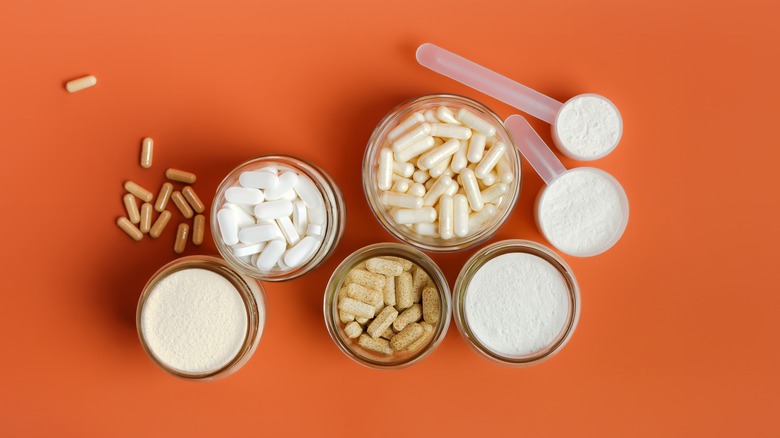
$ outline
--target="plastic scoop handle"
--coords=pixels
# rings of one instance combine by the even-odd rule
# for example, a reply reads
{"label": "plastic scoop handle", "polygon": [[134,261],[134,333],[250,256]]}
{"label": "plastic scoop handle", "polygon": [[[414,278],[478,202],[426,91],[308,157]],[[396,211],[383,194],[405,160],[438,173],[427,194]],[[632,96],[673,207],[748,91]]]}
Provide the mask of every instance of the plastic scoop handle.
{"label": "plastic scoop handle", "polygon": [[526,119],[518,115],[512,115],[506,119],[505,126],[512,136],[518,149],[548,186],[553,180],[566,171],[563,165],[551,150],[533,129]]}
{"label": "plastic scoop handle", "polygon": [[508,104],[546,122],[553,123],[562,103],[510,79],[446,50],[429,43],[424,43],[417,49],[416,58],[421,65]]}

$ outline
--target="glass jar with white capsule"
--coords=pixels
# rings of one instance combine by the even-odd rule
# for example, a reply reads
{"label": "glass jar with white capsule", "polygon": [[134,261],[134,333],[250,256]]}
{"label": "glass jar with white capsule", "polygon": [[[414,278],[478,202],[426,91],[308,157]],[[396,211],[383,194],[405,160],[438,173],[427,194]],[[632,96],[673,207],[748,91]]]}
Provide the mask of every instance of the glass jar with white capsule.
{"label": "glass jar with white capsule", "polygon": [[249,160],[232,170],[218,186],[211,210],[211,231],[218,250],[224,259],[236,270],[255,279],[266,281],[285,281],[304,275],[321,264],[334,251],[344,232],[346,212],[342,193],[331,177],[319,167],[302,159],[283,155],[268,155]]}
{"label": "glass jar with white capsule", "polygon": [[363,187],[368,203],[379,222],[397,239],[425,250],[445,252],[462,250],[484,242],[492,237],[509,216],[517,201],[521,186],[521,157],[499,116],[482,104],[466,97],[447,94],[423,95],[402,103],[383,118],[371,135],[363,158]]}

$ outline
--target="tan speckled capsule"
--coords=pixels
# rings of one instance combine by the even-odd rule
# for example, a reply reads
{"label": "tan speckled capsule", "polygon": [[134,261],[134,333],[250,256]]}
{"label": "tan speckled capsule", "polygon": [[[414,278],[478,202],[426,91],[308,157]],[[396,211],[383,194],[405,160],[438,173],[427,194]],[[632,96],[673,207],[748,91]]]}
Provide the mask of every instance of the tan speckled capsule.
{"label": "tan speckled capsule", "polygon": [[169,210],[164,210],[160,215],[155,222],[151,228],[149,233],[152,238],[158,238],[161,234],[167,225],[171,218],[171,214]]}
{"label": "tan speckled capsule", "polygon": [[353,339],[359,337],[363,333],[363,329],[361,325],[353,321],[345,326],[344,330],[348,337]]}
{"label": "tan speckled capsule", "polygon": [[361,269],[352,269],[347,276],[347,281],[353,283],[363,286],[369,289],[380,291],[384,288],[386,282],[386,278],[384,275],[371,272]]}
{"label": "tan speckled capsule", "polygon": [[392,350],[389,345],[389,341],[379,338],[380,339],[375,339],[370,336],[366,334],[361,334],[358,340],[358,344],[362,347],[369,350],[379,353],[388,354],[392,354]]}
{"label": "tan speckled capsule", "polygon": [[386,307],[381,311],[368,327],[367,332],[370,335],[375,338],[380,337],[385,330],[389,328],[398,316],[398,313],[396,309],[392,307]]}
{"label": "tan speckled capsule", "polygon": [[411,273],[404,271],[396,279],[395,291],[396,293],[396,308],[399,310],[403,310],[409,308],[414,304],[413,295],[413,282]]}
{"label": "tan speckled capsule", "polygon": [[419,323],[410,323],[390,340],[390,347],[394,350],[403,350],[419,339],[424,335],[424,329]]}
{"label": "tan speckled capsule", "polygon": [[381,258],[388,260],[394,261],[400,263],[402,266],[404,271],[408,271],[412,268],[413,264],[412,262],[406,259],[400,257],[390,256],[384,256]]}
{"label": "tan speckled capsule", "polygon": [[188,184],[193,184],[196,180],[196,175],[192,173],[177,169],[170,168],[166,170],[165,175],[168,179]]}
{"label": "tan speckled capsule", "polygon": [[437,289],[434,287],[429,285],[424,288],[422,294],[422,301],[423,317],[425,321],[431,324],[436,324],[439,320],[441,312],[439,296]]}
{"label": "tan speckled capsule", "polygon": [[346,297],[339,300],[338,307],[339,310],[346,312],[361,318],[373,318],[375,313],[374,307],[370,305],[349,297]]}
{"label": "tan speckled capsule", "polygon": [[188,219],[193,217],[193,210],[186,201],[180,191],[174,191],[171,195],[171,199],[184,217]]}
{"label": "tan speckled capsule", "polygon": [[205,229],[205,216],[202,214],[197,214],[194,218],[193,222],[192,241],[194,245],[201,245],[204,239]]}
{"label": "tan speckled capsule", "polygon": [[143,238],[143,234],[128,218],[124,217],[117,218],[117,225],[129,236],[134,240],[137,241],[141,240]]}
{"label": "tan speckled capsule", "polygon": [[424,287],[430,284],[431,280],[427,273],[419,266],[417,266],[414,271],[413,278],[413,302],[418,303],[421,301],[422,293]]}
{"label": "tan speckled capsule", "polygon": [[392,276],[396,276],[400,275],[403,271],[403,266],[401,263],[377,257],[366,261],[366,268],[368,271],[384,275]]}
{"label": "tan speckled capsule", "polygon": [[422,307],[418,304],[413,304],[410,308],[406,310],[397,317],[393,323],[393,329],[398,332],[402,331],[407,325],[416,322],[420,320],[422,316]]}
{"label": "tan speckled capsule", "polygon": [[125,181],[124,186],[125,190],[144,202],[151,202],[153,198],[153,194],[148,190],[144,188],[136,183],[132,181]]}
{"label": "tan speckled capsule", "polygon": [[180,223],[178,227],[174,247],[174,251],[176,254],[180,254],[184,252],[188,238],[189,232],[189,225],[186,223]]}
{"label": "tan speckled capsule", "polygon": [[355,320],[355,316],[352,314],[343,311],[339,311],[338,314],[339,314],[339,318],[342,323],[347,324]]}
{"label": "tan speckled capsule", "polygon": [[354,299],[370,305],[373,307],[379,303],[383,302],[383,297],[381,291],[369,289],[356,283],[351,283],[346,286],[347,296]]}
{"label": "tan speckled capsule", "polygon": [[420,347],[424,343],[426,342],[433,332],[434,326],[426,322],[421,322],[420,324],[424,330],[423,336],[417,340],[407,347],[407,351],[413,351]]}
{"label": "tan speckled capsule", "polygon": [[369,322],[369,318],[361,317],[357,317],[356,315],[355,320],[355,321],[359,323],[362,326]]}
{"label": "tan speckled capsule", "polygon": [[191,186],[185,186],[182,190],[182,194],[186,200],[192,208],[196,213],[203,213],[205,210],[205,206]]}
{"label": "tan speckled capsule", "polygon": [[166,207],[171,195],[173,191],[173,184],[167,182],[162,185],[160,190],[154,207],[157,212],[162,212]]}
{"label": "tan speckled capsule", "polygon": [[144,203],[141,208],[140,217],[140,223],[139,228],[141,232],[146,234],[150,231],[152,222],[152,212],[153,208],[151,203]]}
{"label": "tan speckled capsule", "polygon": [[127,213],[127,217],[131,223],[136,224],[140,223],[140,215],[135,196],[130,193],[128,193],[123,196],[123,202]]}
{"label": "tan speckled capsule", "polygon": [[384,301],[385,305],[390,306],[395,306],[396,302],[395,281],[395,277],[389,276],[384,277],[386,280],[384,288],[382,289]]}
{"label": "tan speckled capsule", "polygon": [[382,333],[381,337],[386,339],[389,340],[396,334],[392,329],[393,328],[389,327]]}

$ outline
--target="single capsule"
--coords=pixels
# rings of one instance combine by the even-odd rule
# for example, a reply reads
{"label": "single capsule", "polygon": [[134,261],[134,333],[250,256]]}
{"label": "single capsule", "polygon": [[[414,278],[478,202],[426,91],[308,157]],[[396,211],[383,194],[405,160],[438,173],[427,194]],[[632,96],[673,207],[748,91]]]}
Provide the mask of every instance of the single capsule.
{"label": "single capsule", "polygon": [[444,106],[439,106],[436,110],[436,118],[441,122],[454,125],[461,125],[461,122],[457,120],[454,113],[448,108]]}
{"label": "single capsule", "polygon": [[138,224],[140,221],[140,215],[138,207],[135,196],[130,193],[128,193],[123,196],[123,200],[125,208],[127,213],[127,217],[132,224]]}
{"label": "single capsule", "polygon": [[[426,122],[422,122],[413,129],[407,132],[392,142],[392,150],[397,153],[409,147],[415,143],[430,135],[431,135],[433,125]],[[399,160],[403,162],[407,160]]]}
{"label": "single capsule", "polygon": [[486,144],[486,139],[485,135],[480,133],[476,133],[470,139],[468,148],[467,157],[468,161],[472,163],[479,163],[482,159],[484,152]]}
{"label": "single capsule", "polygon": [[187,202],[182,194],[178,191],[174,191],[171,195],[171,199],[181,213],[183,217],[188,218],[188,219],[193,217],[193,210]]}
{"label": "single capsule", "polygon": [[377,176],[378,186],[380,190],[389,190],[392,184],[393,166],[393,158],[392,151],[387,148],[382,148],[380,151]]}
{"label": "single capsule", "polygon": [[388,134],[387,139],[391,142],[399,137],[417,124],[425,121],[425,118],[423,114],[419,112],[415,112],[406,119],[400,123],[392,130]]}
{"label": "single capsule", "polygon": [[463,140],[469,139],[472,135],[472,131],[469,127],[440,123],[436,123],[434,124],[430,124],[430,135],[435,137],[452,138]]}
{"label": "single capsule", "polygon": [[440,162],[453,155],[460,149],[460,141],[456,139],[450,139],[442,145],[427,152],[420,157],[419,167],[423,169],[430,169],[436,166]]}
{"label": "single capsule", "polygon": [[419,209],[398,209],[393,216],[395,221],[399,224],[432,223],[436,220],[436,210],[432,207],[424,207]]}
{"label": "single capsule", "polygon": [[414,165],[410,163],[395,162],[394,160],[393,165],[393,172],[403,177],[408,178],[412,176],[415,170]]}
{"label": "single capsule", "polygon": [[142,140],[142,144],[140,162],[141,167],[147,169],[152,166],[153,158],[153,148],[154,144],[152,138],[147,137]]}
{"label": "single capsule", "polygon": [[169,210],[164,210],[159,216],[152,226],[149,233],[151,237],[156,239],[160,236],[170,220],[172,215]]}
{"label": "single capsule", "polygon": [[182,194],[194,211],[199,214],[205,212],[205,206],[191,186],[185,186],[182,190]]}
{"label": "single capsule", "polygon": [[456,236],[461,237],[465,237],[469,232],[469,207],[467,197],[462,194],[457,194],[453,199],[453,231]]}
{"label": "single capsule", "polygon": [[439,224],[438,231],[441,238],[446,240],[452,238],[454,233],[454,206],[453,197],[445,195],[439,199]]}
{"label": "single capsule", "polygon": [[152,222],[152,212],[153,208],[152,204],[148,203],[144,203],[141,208],[140,217],[140,223],[139,228],[141,232],[145,234],[149,232],[151,228]]}
{"label": "single capsule", "polygon": [[282,239],[276,239],[269,242],[264,248],[257,259],[256,266],[260,271],[268,271],[274,267],[282,256],[286,248],[286,242]]}
{"label": "single capsule", "polygon": [[124,217],[119,217],[116,222],[119,227],[123,231],[135,241],[139,241],[143,238],[143,234],[128,218]]}
{"label": "single capsule", "polygon": [[180,223],[178,227],[174,247],[174,251],[176,254],[180,254],[184,252],[188,238],[189,232],[189,225],[186,223]]}
{"label": "single capsule", "polygon": [[169,182],[165,182],[161,187],[154,207],[157,212],[162,212],[166,207],[174,188],[173,184]]}
{"label": "single capsule", "polygon": [[96,85],[97,81],[96,77],[92,75],[88,75],[80,78],[69,81],[65,84],[65,87],[68,92],[72,93],[86,89]]}
{"label": "single capsule", "polygon": [[481,118],[472,112],[462,107],[458,112],[456,117],[460,122],[483,134],[488,138],[496,134],[496,128],[492,124]]}
{"label": "single capsule", "polygon": [[165,174],[168,179],[188,184],[193,184],[196,180],[196,175],[193,173],[184,171],[178,169],[170,168],[166,170]]}
{"label": "single capsule", "polygon": [[506,144],[502,142],[498,142],[493,145],[483,157],[475,169],[474,172],[477,178],[485,178],[493,169],[497,164],[502,156],[503,156],[506,149]]}
{"label": "single capsule", "polygon": [[151,202],[153,198],[153,194],[148,190],[144,188],[136,183],[132,181],[125,181],[124,186],[125,190],[144,202]]}
{"label": "single capsule", "polygon": [[478,211],[483,208],[484,204],[481,198],[481,194],[479,190],[478,183],[475,174],[471,169],[467,168],[460,175],[462,185],[469,203],[471,210]]}
{"label": "single capsule", "polygon": [[380,201],[384,204],[388,206],[412,209],[417,209],[423,207],[423,198],[416,196],[405,194],[389,192],[385,192],[380,196]]}

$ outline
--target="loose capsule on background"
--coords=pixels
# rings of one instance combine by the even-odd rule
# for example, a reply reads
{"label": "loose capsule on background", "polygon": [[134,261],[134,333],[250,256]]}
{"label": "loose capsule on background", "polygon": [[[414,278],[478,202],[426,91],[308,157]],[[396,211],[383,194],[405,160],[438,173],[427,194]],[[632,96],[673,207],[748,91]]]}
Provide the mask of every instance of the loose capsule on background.
{"label": "loose capsule on background", "polygon": [[361,334],[358,339],[358,345],[366,349],[379,353],[388,354],[392,354],[392,350],[389,345],[389,341],[381,338],[376,339],[366,334]]}
{"label": "loose capsule on background", "polygon": [[148,169],[152,166],[153,158],[153,148],[154,144],[152,138],[147,137],[142,140],[142,144],[140,162],[141,167]]}
{"label": "loose capsule on background", "polygon": [[127,213],[127,217],[131,223],[136,224],[140,223],[140,215],[138,207],[135,196],[130,193],[128,193],[123,196],[123,200],[125,208]]}
{"label": "loose capsule on background", "polygon": [[196,175],[193,173],[184,171],[178,169],[170,168],[166,170],[165,175],[168,179],[188,184],[193,184],[196,180]]}
{"label": "loose capsule on background", "polygon": [[127,217],[121,217],[117,219],[117,225],[129,236],[135,241],[139,241],[143,238],[143,234]]}
{"label": "loose capsule on background", "polygon": [[205,206],[191,186],[185,186],[181,192],[184,197],[195,212],[199,214],[205,212]]}
{"label": "loose capsule on background", "polygon": [[141,208],[140,217],[140,221],[139,228],[141,232],[145,234],[149,232],[151,228],[152,222],[152,212],[153,208],[151,203],[144,203]]}
{"label": "loose capsule on background", "polygon": [[375,308],[371,305],[362,302],[349,297],[346,297],[339,300],[338,305],[338,309],[347,313],[363,318],[373,318],[375,313]]}
{"label": "loose capsule on background", "polygon": [[96,85],[97,81],[96,77],[92,75],[86,76],[69,81],[65,85],[65,87],[68,92],[72,93],[86,89]]}
{"label": "loose capsule on background", "polygon": [[437,289],[432,286],[427,286],[423,289],[422,296],[422,303],[423,317],[426,322],[433,324],[438,323],[441,313],[441,308],[439,296]]}
{"label": "loose capsule on background", "polygon": [[192,241],[194,245],[201,245],[204,239],[205,229],[205,216],[202,214],[197,214],[194,219],[193,222]]}
{"label": "loose capsule on background", "polygon": [[348,337],[353,339],[359,337],[363,332],[363,328],[358,322],[352,321],[346,325],[344,329],[345,333]]}
{"label": "loose capsule on background", "polygon": [[154,207],[157,212],[162,212],[166,207],[174,188],[173,184],[169,182],[165,182],[161,187]]}
{"label": "loose capsule on background", "polygon": [[193,210],[186,201],[182,194],[178,191],[174,191],[171,195],[171,199],[181,213],[185,218],[192,218],[193,214]]}
{"label": "loose capsule on background", "polygon": [[385,330],[389,328],[398,316],[398,312],[394,307],[390,306],[383,309],[369,325],[366,331],[371,336],[375,338],[379,338]]}
{"label": "loose capsule on background", "polygon": [[496,128],[492,124],[470,111],[462,107],[458,112],[456,116],[459,121],[489,138],[496,134]]}
{"label": "loose capsule on background", "polygon": [[415,322],[409,324],[401,330],[390,341],[390,347],[396,351],[405,349],[424,335],[424,331],[423,327]]}
{"label": "loose capsule on background", "polygon": [[184,252],[188,238],[189,232],[189,225],[186,223],[180,223],[177,230],[174,247],[174,253],[180,254]]}
{"label": "loose capsule on background", "polygon": [[419,112],[415,112],[406,119],[400,123],[392,130],[388,134],[387,138],[391,142],[419,123],[424,122],[425,118],[423,114]]}
{"label": "loose capsule on background", "polygon": [[144,188],[136,183],[132,181],[127,181],[123,184],[126,191],[132,194],[137,198],[144,202],[151,202],[153,198],[153,194],[148,190]]}
{"label": "loose capsule on background", "polygon": [[402,331],[407,325],[419,321],[422,317],[422,309],[420,304],[415,303],[410,307],[402,312],[395,320],[393,323],[393,329],[398,332]]}
{"label": "loose capsule on background", "polygon": [[403,271],[403,265],[396,261],[376,257],[366,260],[366,270],[371,272],[389,276],[399,276]]}
{"label": "loose capsule on background", "polygon": [[150,230],[149,235],[153,238],[157,238],[160,236],[170,220],[172,215],[169,210],[164,210],[159,216],[152,226]]}
{"label": "loose capsule on background", "polygon": [[396,308],[399,310],[404,310],[410,307],[414,304],[413,295],[413,278],[411,273],[407,271],[403,271],[400,275],[396,276],[396,283],[395,287],[396,297]]}

